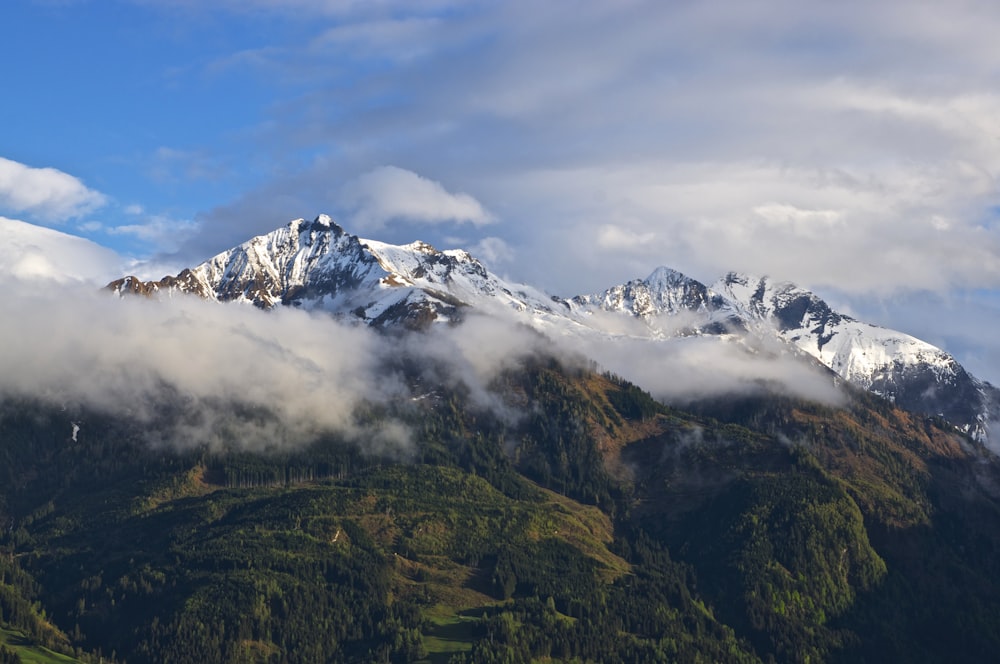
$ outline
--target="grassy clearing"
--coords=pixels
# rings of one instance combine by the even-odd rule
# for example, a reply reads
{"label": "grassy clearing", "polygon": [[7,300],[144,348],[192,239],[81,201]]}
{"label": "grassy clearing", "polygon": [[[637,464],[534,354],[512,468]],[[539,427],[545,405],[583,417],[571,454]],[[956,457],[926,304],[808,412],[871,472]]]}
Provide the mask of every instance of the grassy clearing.
{"label": "grassy clearing", "polygon": [[538,536],[555,536],[569,543],[586,555],[600,562],[605,568],[604,577],[609,583],[630,571],[630,565],[626,561],[608,550],[607,545],[613,541],[613,525],[609,517],[596,507],[581,504],[557,493],[538,486],[537,488],[547,497],[545,514],[547,518],[546,528],[551,528],[550,532],[537,533]]}
{"label": "grassy clearing", "polygon": [[34,645],[20,632],[3,628],[0,628],[0,643],[4,643],[18,654],[24,664],[65,664],[80,663],[75,658],[54,652],[46,648]]}
{"label": "grassy clearing", "polygon": [[477,618],[473,616],[475,610],[467,610],[457,614],[453,607],[438,604],[425,611],[424,615],[427,620],[427,626],[423,635],[423,642],[428,653],[426,659],[420,660],[420,664],[445,664],[453,655],[471,650],[473,643],[480,637],[476,623]]}

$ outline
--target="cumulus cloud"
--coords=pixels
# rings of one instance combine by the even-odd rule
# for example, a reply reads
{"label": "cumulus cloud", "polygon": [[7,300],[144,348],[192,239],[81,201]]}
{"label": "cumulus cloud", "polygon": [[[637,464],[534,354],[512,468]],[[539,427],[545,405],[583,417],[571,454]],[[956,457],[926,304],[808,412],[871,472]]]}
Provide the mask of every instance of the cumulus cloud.
{"label": "cumulus cloud", "polygon": [[[459,182],[507,219],[503,240],[512,246],[525,245],[516,261],[522,277],[563,293],[597,289],[665,262],[709,281],[731,268],[775,274],[814,287],[841,281],[853,293],[1000,284],[996,234],[985,221],[997,199],[993,176],[1000,163],[994,123],[1000,109],[990,78],[997,64],[992,39],[1000,12],[975,3],[886,2],[876,7],[849,2],[820,8],[778,0],[764,0],[742,8],[647,2],[565,8],[517,2],[431,17],[390,2],[382,24],[355,7],[354,20],[317,28],[315,57],[384,62],[377,54],[389,34],[406,35],[405,54],[363,85],[305,97],[287,108],[284,126],[309,127],[310,136],[334,141],[343,155],[427,165],[446,182]],[[356,203],[359,222],[375,228],[400,211],[389,200],[383,208]],[[436,203],[427,217],[450,219]],[[469,145],[484,158],[471,161]]]}
{"label": "cumulus cloud", "polygon": [[394,166],[383,166],[362,175],[345,185],[341,194],[342,203],[348,210],[354,226],[365,229],[377,229],[392,221],[406,221],[432,224],[447,223],[468,223],[480,225],[492,222],[493,218],[476,199],[466,193],[449,193],[441,183],[421,176],[411,171]]}
{"label": "cumulus cloud", "polygon": [[53,168],[35,168],[0,156],[0,209],[17,214],[27,214],[44,221],[57,222],[81,216],[105,205],[107,200],[104,195],[87,187],[78,178]]}
{"label": "cumulus cloud", "polygon": [[649,245],[656,237],[655,233],[649,232],[639,232],[613,224],[604,224],[597,229],[597,247],[614,251],[624,250],[629,251]]}
{"label": "cumulus cloud", "polygon": [[[422,238],[440,246],[438,234],[505,219],[492,234],[512,276],[564,295],[595,292],[667,264],[707,283],[732,269],[773,275],[818,290],[836,286],[846,298],[1000,288],[1000,199],[995,176],[1000,168],[1000,96],[995,89],[1000,6],[976,0],[810,3],[776,0],[721,4],[641,0],[625,3],[476,3],[326,0],[134,1],[185,12],[231,12],[234,21],[295,17],[263,43],[231,43],[234,53],[205,64],[222,84],[259,85],[250,91],[269,101],[254,128],[242,127],[214,145],[184,155],[162,150],[166,181],[186,184],[190,156],[208,156],[237,170],[245,165],[239,158],[214,158],[237,143],[257,156],[255,182],[246,194],[196,217],[201,227],[179,248],[190,264],[295,217],[331,211],[353,232],[379,229],[379,239],[404,242],[398,221],[423,223]],[[996,310],[972,307],[979,330],[996,328]],[[910,332],[902,315],[882,321]],[[408,170],[378,164],[407,164]]]}
{"label": "cumulus cloud", "polygon": [[58,282],[84,281],[102,283],[118,276],[124,262],[123,258],[110,250],[84,239],[17,220],[0,217],[0,280],[7,275],[26,280],[46,280]]}
{"label": "cumulus cloud", "polygon": [[[511,266],[521,278],[566,294],[603,288],[622,276],[636,276],[663,262],[709,280],[732,268],[769,273],[814,287],[847,278],[851,292],[968,286],[996,287],[1000,281],[991,211],[998,202],[993,175],[1000,166],[1000,145],[995,137],[1000,98],[993,89],[1000,10],[983,2],[846,2],[816,6],[782,0],[762,0],[737,7],[648,1],[575,6],[562,3],[353,2],[336,0],[261,0],[211,3],[137,0],[149,5],[195,12],[231,12],[236,20],[259,20],[262,12],[308,18],[266,43],[255,45],[245,67],[260,67],[266,80],[296,80],[296,86],[283,88],[251,135],[274,165],[270,180],[253,186],[304,204],[279,211],[275,219],[329,210],[328,185],[354,178],[341,199],[359,230],[383,228],[392,220],[484,224],[495,213],[506,219],[500,238],[519,250]],[[325,162],[319,166],[292,158],[303,145]],[[543,264],[537,259],[553,245],[561,251]],[[409,164],[408,171],[375,164]],[[245,44],[232,56],[244,61]],[[928,275],[914,265],[935,266]],[[416,174],[432,172],[439,183]],[[173,164],[175,151],[160,155]]]}
{"label": "cumulus cloud", "polygon": [[[498,236],[513,250],[509,268],[518,278],[566,295],[598,290],[666,263],[708,282],[732,268],[766,273],[814,288],[835,283],[852,293],[1000,286],[994,174],[1000,166],[1000,143],[994,137],[1000,104],[991,79],[998,64],[994,41],[1000,10],[978,3],[887,2],[807,6],[787,0],[763,0],[739,7],[641,1],[580,6],[513,2],[449,11],[447,4],[378,3],[378,12],[357,3],[263,1],[225,5],[230,11],[310,12],[318,18],[306,37],[284,45],[287,57],[269,60],[309,91],[276,105],[264,131],[276,144],[332,145],[323,158],[293,173],[284,170],[274,191],[307,203],[296,210],[329,211],[327,203],[343,204],[347,228],[390,230],[390,220],[484,224],[496,213],[506,221]],[[322,200],[323,183],[354,178],[336,201]],[[378,71],[361,81],[343,61]],[[411,163],[414,171],[372,166],[379,163]],[[444,186],[415,174],[432,171]],[[450,192],[475,191],[476,199]]]}
{"label": "cumulus cloud", "polygon": [[[543,204],[553,218],[573,217],[576,233],[560,239],[571,246],[565,254],[554,254],[546,250],[565,230],[542,226],[538,251],[561,267],[559,274],[575,278],[581,273],[567,265],[586,266],[586,275],[600,275],[604,285],[616,278],[608,264],[608,251],[616,251],[614,264],[652,265],[664,263],[709,283],[730,270],[770,274],[816,288],[833,285],[845,292],[888,294],[902,290],[929,290],[943,292],[953,287],[1000,284],[1000,238],[988,213],[969,210],[969,200],[981,200],[989,184],[985,179],[944,164],[914,172],[905,167],[888,167],[876,173],[846,169],[801,169],[775,163],[705,163],[680,166],[664,162],[599,169],[525,175],[524,179],[561,203]],[[598,208],[567,203],[581,187],[614,191]],[[617,224],[608,224],[608,217],[618,217]]]}

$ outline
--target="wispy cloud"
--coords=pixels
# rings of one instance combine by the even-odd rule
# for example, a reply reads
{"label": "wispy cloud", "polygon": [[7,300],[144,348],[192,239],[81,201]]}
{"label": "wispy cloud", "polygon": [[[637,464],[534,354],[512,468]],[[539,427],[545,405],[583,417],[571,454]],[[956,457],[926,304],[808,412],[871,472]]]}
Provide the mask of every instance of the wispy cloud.
{"label": "wispy cloud", "polygon": [[[499,266],[508,264],[516,258],[514,250],[501,238],[492,236],[488,236],[473,245],[469,249],[475,257],[484,261],[495,271]],[[459,243],[460,246],[465,243]]]}
{"label": "wispy cloud", "polygon": [[160,183],[174,183],[184,180],[216,181],[224,177],[229,170],[219,159],[203,152],[187,150],[181,150],[165,146],[159,146],[149,158],[147,171],[150,178]]}
{"label": "wispy cloud", "polygon": [[199,226],[194,220],[176,219],[166,215],[144,215],[142,219],[136,223],[111,226],[104,229],[107,234],[130,236],[140,241],[156,247],[163,252],[172,252],[177,250],[189,236],[196,232]]}
{"label": "wispy cloud", "polygon": [[422,16],[407,16],[400,18],[387,18],[337,25],[326,30],[310,42],[309,48],[317,54],[351,52],[356,59],[370,58],[405,63],[424,55],[432,54],[437,49],[432,39],[446,26],[442,18]]}

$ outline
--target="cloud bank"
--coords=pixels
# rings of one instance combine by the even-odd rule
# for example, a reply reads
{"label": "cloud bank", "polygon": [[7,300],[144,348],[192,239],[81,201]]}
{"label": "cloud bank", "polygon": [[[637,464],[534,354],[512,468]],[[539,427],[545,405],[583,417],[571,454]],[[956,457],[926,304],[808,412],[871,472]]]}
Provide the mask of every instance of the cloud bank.
{"label": "cloud bank", "polygon": [[[563,296],[600,291],[666,264],[709,284],[730,269],[765,274],[822,292],[830,288],[854,299],[928,291],[937,295],[1000,290],[1000,142],[997,138],[1000,6],[979,0],[809,3],[775,0],[723,4],[646,0],[612,3],[545,2],[285,0],[131,0],[143,6],[130,14],[128,30],[108,30],[101,49],[65,48],[8,81],[10,98],[34,98],[38,80],[52,80],[51,90],[105,88],[113,93],[79,95],[81,104],[49,104],[41,114],[30,104],[8,105],[16,130],[10,132],[10,154],[35,154],[43,134],[74,163],[84,163],[119,200],[140,203],[167,224],[103,218],[101,240],[177,254],[174,264],[191,265],[275,226],[274,221],[330,213],[354,233],[378,229],[377,239],[398,244],[420,239],[441,247],[460,232],[467,247],[501,248],[505,273]],[[49,13],[25,4],[22,39],[57,35],[65,44],[107,19],[87,3],[68,3]],[[942,335],[945,307],[924,316],[921,327],[888,324],[922,336]],[[7,186],[6,195],[43,212],[50,207]],[[95,132],[49,132],[51,126],[73,127],[78,119]],[[69,80],[75,71],[102,72],[101,80]],[[189,238],[163,232],[190,219]],[[996,315],[984,308],[979,325],[996,328]],[[145,58],[129,69],[115,64],[138,54]],[[149,92],[123,97],[112,92],[137,89]]]}
{"label": "cloud bank", "polygon": [[[677,402],[718,394],[779,390],[833,403],[837,398],[831,379],[775,352],[753,352],[711,339],[647,344],[625,338],[548,339],[511,316],[501,317],[472,313],[461,326],[434,326],[428,332],[397,337],[380,334],[367,327],[339,322],[328,315],[281,307],[267,312],[246,305],[213,303],[190,296],[164,297],[158,301],[135,297],[121,298],[88,287],[54,286],[46,282],[7,279],[2,282],[9,297],[0,329],[0,397],[36,399],[71,412],[91,410],[135,422],[148,444],[178,448],[277,450],[299,448],[326,434],[337,434],[367,452],[408,457],[414,449],[412,434],[398,419],[418,400],[446,389],[462,389],[475,407],[514,425],[522,414],[493,389],[495,379],[530,356],[557,357],[572,366],[582,366],[587,356],[663,398]],[[389,419],[374,426],[360,423],[357,414],[374,407],[390,414]],[[402,370],[402,358],[418,373]]]}
{"label": "cloud bank", "polygon": [[[154,301],[141,298],[120,299],[88,288],[52,289],[39,284],[23,283],[14,286],[0,334],[0,394],[39,398],[58,406],[79,406],[149,424],[147,437],[151,442],[181,446],[232,446],[261,450],[303,444],[330,430],[357,437],[363,434],[354,421],[354,410],[365,401],[380,403],[404,394],[392,376],[379,376],[377,338],[366,330],[340,325],[328,318],[285,308],[266,313],[249,307],[213,304],[189,296]],[[161,416],[176,407],[177,417],[163,421]],[[235,417],[233,408],[239,407],[248,417]]]}

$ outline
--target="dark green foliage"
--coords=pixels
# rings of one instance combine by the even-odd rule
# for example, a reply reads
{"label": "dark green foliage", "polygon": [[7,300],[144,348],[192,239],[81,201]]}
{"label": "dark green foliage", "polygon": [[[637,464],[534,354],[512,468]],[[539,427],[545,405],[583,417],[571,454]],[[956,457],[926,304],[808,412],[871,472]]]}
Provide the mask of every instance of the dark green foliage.
{"label": "dark green foliage", "polygon": [[2,644],[0,644],[0,664],[22,664],[22,660],[18,654],[13,650]]}
{"label": "dark green foliage", "polygon": [[638,420],[646,420],[666,411],[665,407],[654,399],[646,392],[633,384],[627,382],[611,374],[605,374],[605,377],[617,383],[617,389],[611,390],[607,393],[608,399],[614,407],[615,411],[626,418]]}
{"label": "dark green foliage", "polygon": [[627,511],[628,488],[609,474],[592,431],[588,427],[588,422],[605,418],[603,410],[567,377],[563,368],[553,363],[536,362],[527,364],[520,373],[507,375],[505,389],[523,392],[528,407],[523,423],[516,430],[518,441],[515,453],[515,466],[528,477],[543,485],[585,503],[599,505],[614,516]]}
{"label": "dark green foliage", "polygon": [[[1000,650],[1000,503],[990,488],[999,476],[994,462],[938,423],[913,418],[874,398],[854,395],[843,409],[766,396],[701,403],[694,414],[668,409],[628,382],[537,358],[496,378],[492,408],[453,381],[430,384],[428,367],[406,368],[427,398],[368,410],[359,420],[372,425],[391,419],[411,428],[413,447],[390,456],[360,451],[360,445],[325,436],[306,448],[210,452],[191,441],[179,451],[149,446],[136,424],[21,402],[7,402],[0,415],[0,625],[16,628],[31,642],[89,659],[141,662],[412,662],[529,662],[986,661]],[[427,653],[434,610],[462,623],[463,649]],[[84,422],[77,441],[71,440],[71,421]]]}

